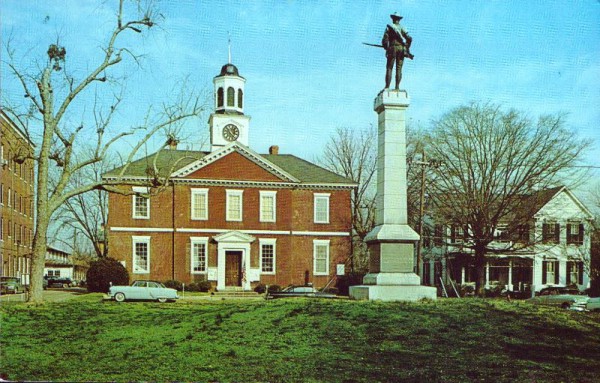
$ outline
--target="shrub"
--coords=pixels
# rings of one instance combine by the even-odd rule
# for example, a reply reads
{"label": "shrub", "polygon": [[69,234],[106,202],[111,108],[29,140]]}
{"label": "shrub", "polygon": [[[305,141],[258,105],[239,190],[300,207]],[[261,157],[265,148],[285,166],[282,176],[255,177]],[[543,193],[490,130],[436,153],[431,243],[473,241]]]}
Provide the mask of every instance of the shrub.
{"label": "shrub", "polygon": [[266,289],[266,285],[261,283],[259,283],[253,290],[259,294],[261,294],[265,293]]}
{"label": "shrub", "polygon": [[206,281],[201,281],[203,282],[190,283],[192,284],[186,285],[186,291],[195,292],[207,292],[211,290],[212,286],[210,282]]}
{"label": "shrub", "polygon": [[269,285],[268,288],[268,293],[277,292],[281,291],[281,286],[277,285]]}
{"label": "shrub", "polygon": [[129,276],[127,271],[121,263],[115,259],[107,257],[92,262],[89,269],[86,274],[86,278],[87,288],[89,292],[102,292],[107,293],[111,284],[114,285],[129,285]]}
{"label": "shrub", "polygon": [[164,283],[165,287],[175,289],[180,292],[183,288],[183,286],[182,282],[175,280],[169,280],[165,282]]}
{"label": "shrub", "polygon": [[343,276],[339,276],[336,281],[336,287],[339,295],[348,296],[349,294],[349,286],[362,285],[364,276],[366,274],[360,273],[350,273]]}

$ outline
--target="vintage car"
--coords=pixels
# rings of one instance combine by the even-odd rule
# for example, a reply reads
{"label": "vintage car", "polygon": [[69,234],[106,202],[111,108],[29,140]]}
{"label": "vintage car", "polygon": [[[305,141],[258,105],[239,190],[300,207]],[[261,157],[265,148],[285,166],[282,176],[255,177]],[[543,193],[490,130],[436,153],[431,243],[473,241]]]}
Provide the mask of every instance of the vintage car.
{"label": "vintage car", "polygon": [[584,310],[589,297],[580,293],[577,289],[571,289],[564,287],[550,287],[542,289],[535,297],[526,300],[526,302],[536,304],[558,306],[567,309],[580,310]]}
{"label": "vintage car", "polygon": [[44,278],[46,282],[47,283],[43,283],[48,287],[59,287],[64,288],[69,287],[76,286],[76,283],[74,281],[67,277],[46,277]]}
{"label": "vintage car", "polygon": [[118,302],[122,302],[126,300],[156,300],[162,303],[166,302],[166,301],[178,299],[177,290],[165,287],[162,283],[156,281],[144,280],[136,280],[129,286],[110,286],[109,293],[110,298]]}
{"label": "vintage car", "polygon": [[0,293],[5,294],[14,294],[21,293],[25,292],[25,288],[18,277],[8,277],[4,276],[0,278]]}
{"label": "vintage car", "polygon": [[589,298],[586,305],[586,309],[590,311],[600,311],[600,297],[595,297],[593,298]]}
{"label": "vintage car", "polygon": [[312,286],[296,286],[292,285],[287,287],[280,291],[276,292],[268,292],[265,296],[266,299],[297,297],[320,298],[337,298],[337,295],[327,292],[320,291]]}

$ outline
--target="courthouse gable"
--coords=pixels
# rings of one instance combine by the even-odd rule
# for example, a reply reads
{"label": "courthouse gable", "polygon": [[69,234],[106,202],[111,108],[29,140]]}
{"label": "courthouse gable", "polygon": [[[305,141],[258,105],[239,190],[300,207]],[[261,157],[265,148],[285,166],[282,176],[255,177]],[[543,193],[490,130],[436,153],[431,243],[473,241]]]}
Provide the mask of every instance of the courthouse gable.
{"label": "courthouse gable", "polygon": [[245,157],[237,152],[233,152],[201,168],[186,176],[185,178],[229,180],[259,181],[262,182],[286,182],[284,180]]}

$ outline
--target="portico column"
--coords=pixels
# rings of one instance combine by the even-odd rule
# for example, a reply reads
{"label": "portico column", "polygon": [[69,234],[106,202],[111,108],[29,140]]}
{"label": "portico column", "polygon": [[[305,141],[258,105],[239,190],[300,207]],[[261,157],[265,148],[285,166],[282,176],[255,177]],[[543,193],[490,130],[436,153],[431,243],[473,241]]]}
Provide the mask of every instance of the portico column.
{"label": "portico column", "polygon": [[490,286],[489,283],[490,268],[489,261],[486,261],[485,270],[486,276],[485,287],[488,288]]}

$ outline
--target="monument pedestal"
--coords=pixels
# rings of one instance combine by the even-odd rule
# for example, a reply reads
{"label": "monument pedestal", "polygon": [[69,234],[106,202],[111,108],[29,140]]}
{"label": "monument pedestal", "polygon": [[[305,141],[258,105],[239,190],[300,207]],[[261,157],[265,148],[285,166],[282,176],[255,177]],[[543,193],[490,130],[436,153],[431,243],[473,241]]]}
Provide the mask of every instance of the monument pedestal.
{"label": "monument pedestal", "polygon": [[366,237],[369,253],[369,273],[363,278],[363,285],[350,287],[350,297],[354,299],[362,299],[392,301],[416,301],[424,298],[437,299],[437,288],[420,285],[420,278],[414,272],[414,246],[420,237],[407,223],[407,201],[405,112],[409,105],[409,100],[406,91],[385,89],[379,93],[375,101],[374,109],[378,114],[378,128],[377,193],[375,227]]}

